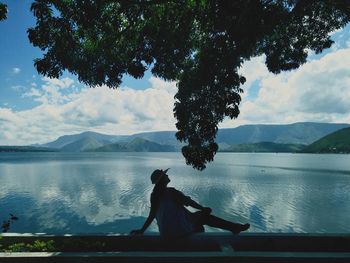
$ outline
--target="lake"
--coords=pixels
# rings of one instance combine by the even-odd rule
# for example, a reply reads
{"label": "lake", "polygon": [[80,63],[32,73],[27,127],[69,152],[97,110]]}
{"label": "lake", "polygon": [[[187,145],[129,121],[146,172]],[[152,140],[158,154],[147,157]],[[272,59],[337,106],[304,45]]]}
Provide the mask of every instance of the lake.
{"label": "lake", "polygon": [[[175,187],[205,206],[211,207],[215,215],[237,222],[251,224],[250,232],[343,233],[350,233],[350,155],[227,153],[218,153],[214,161],[202,172],[197,171],[186,165],[181,153],[0,153],[0,220],[7,219],[9,212],[14,214],[20,218],[11,227],[10,232],[63,233],[127,233],[133,229],[141,227],[148,214],[150,205],[149,198],[152,188],[149,177],[152,171],[157,168],[165,169],[169,167],[170,186]],[[158,230],[154,222],[149,229],[150,233]],[[213,228],[206,228],[207,231],[220,231]]]}

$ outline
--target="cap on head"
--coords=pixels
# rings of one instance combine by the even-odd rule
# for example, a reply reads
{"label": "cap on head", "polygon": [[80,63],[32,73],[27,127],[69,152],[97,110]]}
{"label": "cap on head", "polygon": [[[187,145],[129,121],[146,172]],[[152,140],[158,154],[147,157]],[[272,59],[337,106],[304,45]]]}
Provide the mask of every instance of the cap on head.
{"label": "cap on head", "polygon": [[154,170],[152,174],[151,173],[151,178],[152,184],[157,184],[167,172],[170,168],[164,170],[158,169]]}

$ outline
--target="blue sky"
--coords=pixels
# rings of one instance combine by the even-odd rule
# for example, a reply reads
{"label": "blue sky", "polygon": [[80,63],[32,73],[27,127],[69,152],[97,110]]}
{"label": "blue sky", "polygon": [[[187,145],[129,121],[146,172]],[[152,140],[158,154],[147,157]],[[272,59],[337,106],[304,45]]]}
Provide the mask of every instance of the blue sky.
{"label": "blue sky", "polygon": [[[4,1],[9,7],[8,19],[0,23],[0,81],[0,145],[18,145],[49,142],[64,134],[72,134],[89,130],[109,134],[129,134],[146,131],[165,130],[175,130],[175,121],[172,110],[176,91],[176,83],[170,83],[154,77],[149,72],[140,81],[126,76],[119,90],[111,90],[105,87],[90,88],[78,82],[76,76],[66,73],[59,79],[49,79],[37,74],[32,61],[41,56],[41,51],[30,44],[25,31],[36,23],[30,9],[31,0],[16,0],[14,1]],[[350,69],[348,65],[350,60],[350,25],[343,29],[333,33],[334,45],[320,55],[310,54],[308,62],[297,70],[276,75],[268,72],[264,64],[264,56],[254,58],[242,65],[241,72],[248,80],[245,84],[240,116],[235,120],[226,120],[219,126],[223,128],[234,127],[244,124],[261,124],[302,122],[302,121],[350,123],[350,111],[348,102],[350,98]]]}

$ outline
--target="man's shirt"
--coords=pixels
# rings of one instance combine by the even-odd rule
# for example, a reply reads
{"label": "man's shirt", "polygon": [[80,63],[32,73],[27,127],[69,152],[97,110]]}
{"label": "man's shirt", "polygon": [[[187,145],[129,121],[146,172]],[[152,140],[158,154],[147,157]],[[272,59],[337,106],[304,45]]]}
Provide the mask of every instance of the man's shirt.
{"label": "man's shirt", "polygon": [[193,233],[195,229],[194,225],[191,219],[191,214],[184,206],[189,205],[191,201],[192,201],[190,197],[186,196],[181,192],[173,188],[166,188],[159,197],[159,200],[156,200],[155,196],[152,192],[151,199],[151,210],[156,205],[156,218],[159,230],[161,236],[166,237],[179,237],[187,235]]}

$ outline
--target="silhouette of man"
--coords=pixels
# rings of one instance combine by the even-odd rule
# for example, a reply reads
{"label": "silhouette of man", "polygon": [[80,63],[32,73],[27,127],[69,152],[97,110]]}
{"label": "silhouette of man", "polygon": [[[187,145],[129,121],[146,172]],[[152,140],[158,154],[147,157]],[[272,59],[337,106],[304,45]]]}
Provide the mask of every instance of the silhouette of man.
{"label": "silhouette of man", "polygon": [[[155,184],[151,197],[151,206],[149,215],[141,229],[131,231],[130,235],[142,235],[156,217],[159,230],[161,236],[167,238],[173,238],[186,236],[198,232],[204,232],[204,228],[203,225],[206,225],[230,231],[235,234],[237,234],[248,229],[251,224],[240,224],[231,222],[215,216],[211,214],[211,208],[202,206],[190,198],[174,188],[167,187],[170,180],[167,174],[168,169],[164,170],[156,169],[151,175],[152,184]],[[187,210],[184,206],[190,206],[200,211],[193,213]]]}

